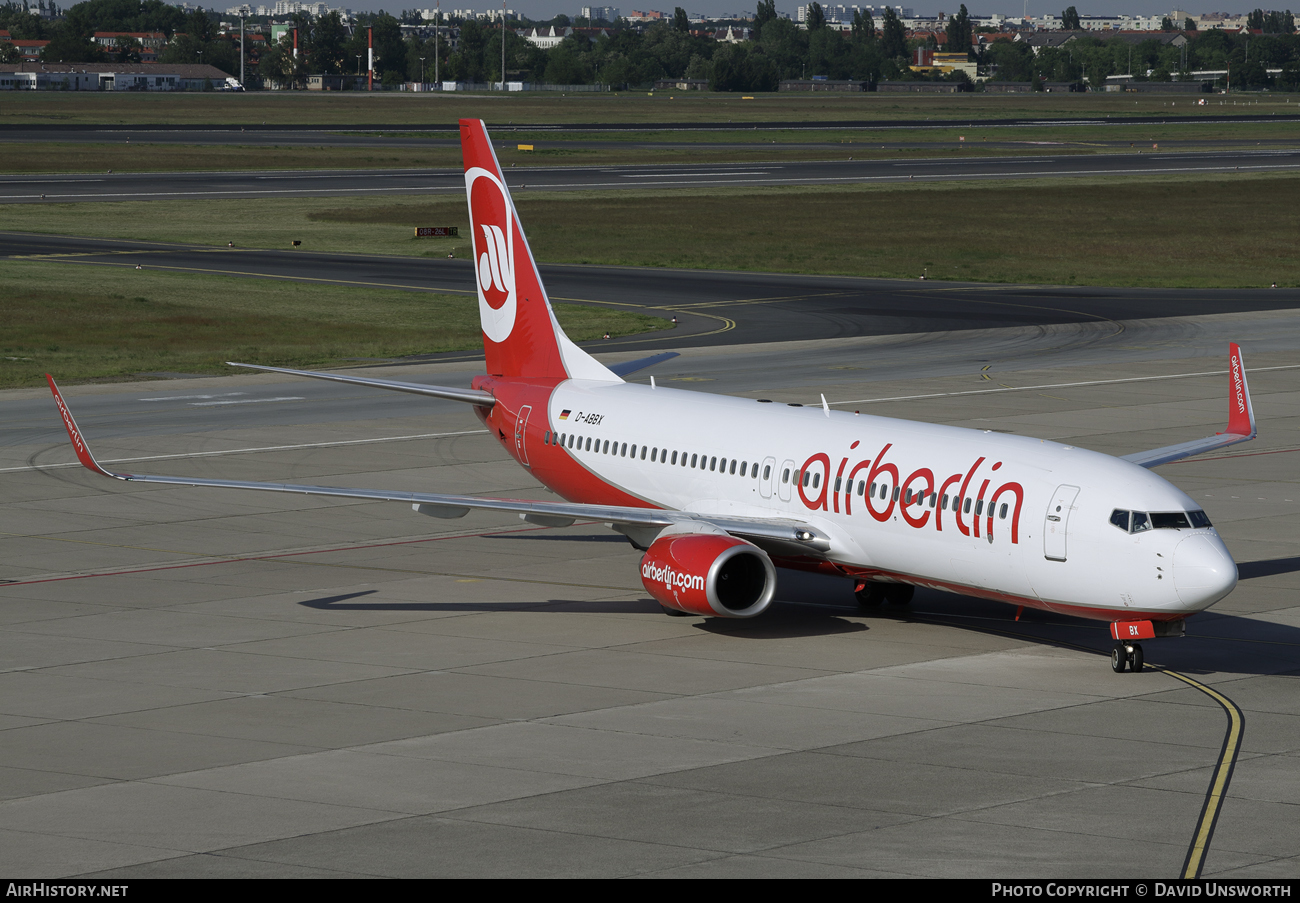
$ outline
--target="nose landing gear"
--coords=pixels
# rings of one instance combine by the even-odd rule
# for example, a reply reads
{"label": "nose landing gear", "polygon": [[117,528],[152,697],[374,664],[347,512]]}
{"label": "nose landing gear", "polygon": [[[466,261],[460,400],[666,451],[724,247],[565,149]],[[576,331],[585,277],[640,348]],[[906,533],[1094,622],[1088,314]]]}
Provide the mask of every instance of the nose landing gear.
{"label": "nose landing gear", "polygon": [[1116,673],[1123,673],[1127,668],[1136,673],[1142,671],[1144,664],[1144,654],[1140,644],[1134,643],[1117,642],[1112,648],[1111,657],[1111,668]]}

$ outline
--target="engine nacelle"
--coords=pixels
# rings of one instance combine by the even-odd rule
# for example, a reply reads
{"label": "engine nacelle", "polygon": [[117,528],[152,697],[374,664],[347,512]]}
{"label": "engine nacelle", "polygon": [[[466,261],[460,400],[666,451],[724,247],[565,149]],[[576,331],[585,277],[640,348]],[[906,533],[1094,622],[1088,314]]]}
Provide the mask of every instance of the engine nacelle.
{"label": "engine nacelle", "polygon": [[750,618],[762,613],[771,604],[776,586],[775,570],[767,554],[752,544],[720,532],[718,533],[666,533],[654,541],[643,558],[641,568],[642,582],[648,592],[664,606],[691,614],[731,618]]}

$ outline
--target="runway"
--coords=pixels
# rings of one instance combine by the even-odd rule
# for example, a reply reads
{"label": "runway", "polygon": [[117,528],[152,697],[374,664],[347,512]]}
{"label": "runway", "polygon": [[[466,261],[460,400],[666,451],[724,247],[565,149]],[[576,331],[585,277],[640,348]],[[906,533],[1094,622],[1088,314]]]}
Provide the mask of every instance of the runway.
{"label": "runway", "polygon": [[[1118,454],[1211,433],[1225,416],[1225,339],[1244,344],[1262,438],[1232,453],[1162,469],[1204,505],[1242,567],[1239,589],[1189,626],[1189,637],[1148,643],[1148,658],[1174,671],[1114,676],[1104,655],[1110,640],[1096,625],[923,591],[910,608],[860,614],[843,583],[784,575],[772,618],[723,624],[664,616],[638,585],[635,550],[597,523],[545,530],[487,513],[442,523],[397,506],[111,483],[76,467],[47,391],[0,392],[0,487],[8,546],[0,589],[0,736],[4,736],[0,862],[11,873],[120,879],[183,876],[725,876],[1178,877],[1197,834],[1212,769],[1222,760],[1227,717],[1208,689],[1241,709],[1245,731],[1204,864],[1205,877],[1294,877],[1300,864],[1294,785],[1300,774],[1300,610],[1294,601],[1300,570],[1294,469],[1300,441],[1300,315],[1278,311],[1107,323],[1093,322],[691,349],[653,373],[676,386],[802,402],[818,394],[877,413],[1041,436]],[[256,375],[77,387],[66,393],[95,452],[134,470],[538,497],[541,491],[460,405]],[[462,385],[472,366],[447,362],[401,368],[398,378]]]}
{"label": "runway", "polygon": [[[1288,172],[1300,169],[1300,148],[1273,147],[1250,151],[1227,149],[1202,152],[1168,152],[1128,150],[1121,153],[995,157],[972,156],[965,159],[852,159],[852,147],[845,146],[827,161],[635,166],[512,167],[506,173],[511,190],[550,191],[797,186],[888,183],[904,181],[1030,180],[1044,178],[1109,177]],[[232,198],[413,196],[463,191],[463,175],[458,169],[189,172],[10,175],[0,180],[0,203],[31,203]]]}

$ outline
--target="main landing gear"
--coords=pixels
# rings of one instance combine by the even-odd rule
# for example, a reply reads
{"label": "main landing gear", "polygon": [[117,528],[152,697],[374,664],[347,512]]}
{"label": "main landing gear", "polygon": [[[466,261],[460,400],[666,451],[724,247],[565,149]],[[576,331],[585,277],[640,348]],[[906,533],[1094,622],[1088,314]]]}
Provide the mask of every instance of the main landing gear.
{"label": "main landing gear", "polygon": [[886,602],[896,605],[906,605],[910,603],[914,595],[915,587],[908,584],[896,584],[865,581],[858,583],[855,587],[855,597],[860,608],[875,608]]}
{"label": "main landing gear", "polygon": [[1136,643],[1121,642],[1115,642],[1111,654],[1111,668],[1116,673],[1122,673],[1127,668],[1135,673],[1143,671],[1144,657],[1141,645]]}

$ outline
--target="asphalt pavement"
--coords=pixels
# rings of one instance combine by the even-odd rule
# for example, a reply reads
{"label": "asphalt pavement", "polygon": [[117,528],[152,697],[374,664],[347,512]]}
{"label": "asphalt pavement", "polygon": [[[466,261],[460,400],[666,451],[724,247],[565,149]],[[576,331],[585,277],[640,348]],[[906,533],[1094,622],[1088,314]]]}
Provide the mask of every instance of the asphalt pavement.
{"label": "asphalt pavement", "polygon": [[[794,186],[964,180],[1027,180],[1045,178],[1199,175],[1230,172],[1261,173],[1300,170],[1300,149],[1289,147],[1193,152],[1163,152],[1150,148],[1133,148],[1120,153],[1025,156],[974,156],[952,159],[852,159],[851,146],[835,152],[840,159],[808,162],[701,164],[661,164],[632,166],[512,167],[505,172],[511,190],[551,191]],[[322,170],[125,173],[10,175],[0,178],[0,203],[45,203],[181,199],[419,195],[463,192],[463,177],[459,168],[445,169]]]}

